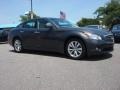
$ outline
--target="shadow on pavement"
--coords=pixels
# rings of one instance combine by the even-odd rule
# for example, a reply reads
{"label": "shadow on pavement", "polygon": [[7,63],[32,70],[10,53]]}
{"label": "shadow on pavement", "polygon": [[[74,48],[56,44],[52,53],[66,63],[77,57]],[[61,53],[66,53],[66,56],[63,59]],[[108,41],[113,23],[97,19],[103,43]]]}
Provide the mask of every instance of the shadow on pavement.
{"label": "shadow on pavement", "polygon": [[112,54],[110,53],[106,53],[101,55],[96,55],[84,58],[83,60],[90,61],[97,61],[106,60],[107,58],[107,60],[112,57]]}
{"label": "shadow on pavement", "polygon": [[120,42],[116,42],[115,44],[120,44]]}
{"label": "shadow on pavement", "polygon": [[9,42],[0,42],[0,46],[2,44],[7,44]]}
{"label": "shadow on pavement", "polygon": [[[63,54],[60,54],[60,53],[55,53],[56,52],[34,51],[34,50],[26,50],[24,52],[20,53],[20,54],[33,54],[33,55],[42,55],[42,56],[59,57],[59,58],[66,58],[66,59],[74,60],[69,58],[70,58]],[[101,60],[105,60],[108,59],[112,57],[112,54],[109,53],[103,54],[102,55],[94,55],[95,56],[85,57],[82,59],[81,60],[76,60],[76,61],[101,61]],[[14,50],[10,50],[10,52],[17,53]],[[18,53],[19,54],[19,53]]]}

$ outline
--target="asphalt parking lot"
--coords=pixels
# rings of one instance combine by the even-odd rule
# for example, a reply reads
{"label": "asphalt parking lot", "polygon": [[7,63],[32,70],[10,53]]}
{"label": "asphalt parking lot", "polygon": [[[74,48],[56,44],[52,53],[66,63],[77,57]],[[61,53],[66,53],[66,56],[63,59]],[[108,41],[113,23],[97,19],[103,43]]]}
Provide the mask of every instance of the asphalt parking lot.
{"label": "asphalt parking lot", "polygon": [[0,46],[0,90],[120,90],[120,48],[119,44],[115,44],[115,51],[110,54],[108,54],[100,56],[94,56],[87,58],[82,59],[84,60],[75,60],[67,59],[64,55],[53,53],[33,51],[27,51],[23,53],[19,53],[19,54],[14,52],[12,47],[11,47],[7,44],[1,43]]}

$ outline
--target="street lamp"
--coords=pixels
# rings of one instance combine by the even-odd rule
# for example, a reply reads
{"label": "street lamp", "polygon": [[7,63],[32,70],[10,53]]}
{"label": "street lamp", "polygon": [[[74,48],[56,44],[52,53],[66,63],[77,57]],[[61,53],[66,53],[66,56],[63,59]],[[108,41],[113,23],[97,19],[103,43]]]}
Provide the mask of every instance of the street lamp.
{"label": "street lamp", "polygon": [[30,16],[32,20],[33,18],[33,1],[31,0],[31,7]]}

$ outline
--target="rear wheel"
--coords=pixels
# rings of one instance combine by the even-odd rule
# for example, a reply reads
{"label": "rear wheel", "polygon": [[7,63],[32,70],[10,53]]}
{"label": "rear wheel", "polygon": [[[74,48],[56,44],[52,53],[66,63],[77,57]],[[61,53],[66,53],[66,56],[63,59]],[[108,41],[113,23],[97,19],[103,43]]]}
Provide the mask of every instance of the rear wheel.
{"label": "rear wheel", "polygon": [[13,45],[15,52],[19,52],[18,53],[22,52],[23,49],[21,40],[19,39],[15,39]]}
{"label": "rear wheel", "polygon": [[70,39],[67,43],[65,50],[67,55],[73,59],[79,59],[83,58],[86,54],[86,50],[84,45],[82,41],[78,39]]}

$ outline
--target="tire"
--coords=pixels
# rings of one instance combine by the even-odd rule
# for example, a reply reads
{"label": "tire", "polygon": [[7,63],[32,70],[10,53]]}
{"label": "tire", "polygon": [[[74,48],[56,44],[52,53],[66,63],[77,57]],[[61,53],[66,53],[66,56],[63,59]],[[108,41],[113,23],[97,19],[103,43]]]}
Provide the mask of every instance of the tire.
{"label": "tire", "polygon": [[69,40],[68,41],[66,45],[65,50],[65,51],[68,57],[69,56],[71,58],[76,60],[81,59],[86,55],[86,49],[84,44],[81,40],[77,39],[71,39]]}
{"label": "tire", "polygon": [[22,52],[23,50],[22,43],[20,39],[15,39],[13,43],[14,51],[18,53]]}

